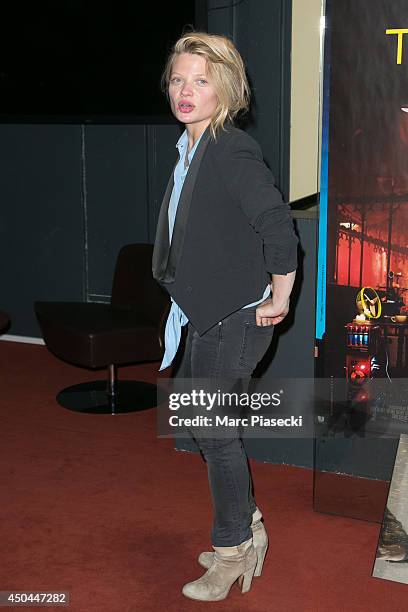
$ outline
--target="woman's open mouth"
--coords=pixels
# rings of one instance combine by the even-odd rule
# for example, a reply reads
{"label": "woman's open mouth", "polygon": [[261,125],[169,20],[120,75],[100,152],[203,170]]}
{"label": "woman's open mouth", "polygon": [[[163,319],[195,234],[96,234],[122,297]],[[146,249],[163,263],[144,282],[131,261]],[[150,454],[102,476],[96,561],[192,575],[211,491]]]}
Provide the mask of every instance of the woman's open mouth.
{"label": "woman's open mouth", "polygon": [[195,108],[192,104],[188,103],[179,103],[178,105],[178,109],[183,113],[190,113]]}

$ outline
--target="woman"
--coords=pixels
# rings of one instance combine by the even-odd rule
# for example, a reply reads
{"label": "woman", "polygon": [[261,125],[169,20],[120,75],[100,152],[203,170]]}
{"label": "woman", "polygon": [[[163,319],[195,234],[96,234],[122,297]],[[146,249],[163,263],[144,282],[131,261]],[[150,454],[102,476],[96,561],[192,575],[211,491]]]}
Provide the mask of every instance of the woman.
{"label": "woman", "polygon": [[[248,379],[270,345],[274,328],[287,315],[297,264],[297,241],[288,205],[284,204],[255,140],[232,124],[238,112],[248,110],[249,90],[242,59],[230,39],[220,36],[192,31],[177,41],[167,63],[162,80],[174,115],[186,127],[177,144],[179,158],[166,190],[159,217],[153,259],[153,276],[171,293],[172,307],[166,324],[165,341],[166,349],[161,369],[171,365],[179,346],[182,326],[187,324],[187,336],[177,377],[213,380]],[[201,553],[198,562],[209,570],[198,580],[184,585],[183,594],[193,599],[212,601],[224,599],[237,578],[243,592],[249,591],[253,574],[260,576],[268,541],[261,514],[253,499],[247,458],[238,433],[215,439],[193,428],[192,433],[206,461],[214,511],[214,521],[211,536],[214,553]]]}

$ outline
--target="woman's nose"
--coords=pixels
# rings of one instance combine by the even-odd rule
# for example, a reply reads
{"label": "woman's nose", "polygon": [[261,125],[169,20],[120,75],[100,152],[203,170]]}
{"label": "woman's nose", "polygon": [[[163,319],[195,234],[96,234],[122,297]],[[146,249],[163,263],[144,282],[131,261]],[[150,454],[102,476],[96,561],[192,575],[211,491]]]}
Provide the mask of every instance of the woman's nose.
{"label": "woman's nose", "polygon": [[181,92],[184,95],[191,95],[193,89],[191,83],[184,82]]}

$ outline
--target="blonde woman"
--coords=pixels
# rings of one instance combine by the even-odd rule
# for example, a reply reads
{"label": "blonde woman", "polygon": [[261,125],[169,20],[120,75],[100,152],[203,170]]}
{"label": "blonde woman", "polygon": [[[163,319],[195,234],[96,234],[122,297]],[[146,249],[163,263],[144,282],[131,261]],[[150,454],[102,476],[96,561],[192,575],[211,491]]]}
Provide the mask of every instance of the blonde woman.
{"label": "blonde woman", "polygon": [[[153,275],[171,295],[172,303],[165,334],[165,354],[160,370],[171,365],[179,347],[183,353],[177,376],[189,379],[248,379],[270,345],[275,326],[287,315],[297,264],[297,243],[289,208],[274,185],[273,177],[263,161],[261,149],[254,139],[233,125],[235,117],[248,109],[250,93],[242,59],[232,42],[226,37],[191,31],[182,36],[175,44],[163,74],[163,86],[168,96],[172,112],[185,129],[177,143],[178,161],[170,178],[160,211],[153,257]],[[268,544],[268,539],[260,511],[255,504],[247,458],[238,432],[217,439],[192,428],[192,433],[207,464],[214,514],[211,538],[214,552],[202,552],[198,562],[208,570],[196,580],[184,585],[183,594],[192,599],[214,601],[226,598],[231,586],[237,579],[243,593],[249,590],[253,575],[260,576]],[[186,343],[180,344],[182,326],[187,326]]]}

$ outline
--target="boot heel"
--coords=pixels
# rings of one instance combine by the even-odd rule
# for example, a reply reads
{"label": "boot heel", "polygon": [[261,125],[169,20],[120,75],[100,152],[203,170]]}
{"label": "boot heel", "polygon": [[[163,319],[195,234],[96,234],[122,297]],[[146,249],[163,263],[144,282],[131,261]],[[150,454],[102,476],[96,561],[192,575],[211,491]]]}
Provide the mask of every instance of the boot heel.
{"label": "boot heel", "polygon": [[267,550],[268,547],[264,547],[266,548],[260,549],[258,547],[257,554],[257,562],[254,574],[255,578],[261,576],[263,565]]}
{"label": "boot heel", "polygon": [[245,593],[249,591],[251,587],[251,584],[254,573],[254,567],[253,567],[249,570],[248,570],[238,578],[238,584],[240,588],[242,593]]}

